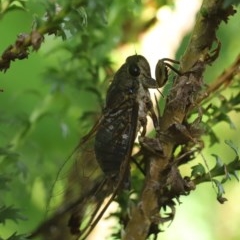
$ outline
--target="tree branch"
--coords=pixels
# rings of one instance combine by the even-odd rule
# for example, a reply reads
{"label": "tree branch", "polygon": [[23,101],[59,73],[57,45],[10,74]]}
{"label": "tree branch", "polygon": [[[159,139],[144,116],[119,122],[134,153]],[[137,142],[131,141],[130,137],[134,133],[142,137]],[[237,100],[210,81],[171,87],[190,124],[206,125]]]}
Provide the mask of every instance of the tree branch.
{"label": "tree branch", "polygon": [[85,0],[80,0],[78,1],[71,1],[63,8],[59,10],[59,6],[54,3],[49,3],[54,10],[49,10],[48,15],[46,21],[41,21],[41,26],[37,26],[37,28],[32,30],[29,34],[19,34],[14,44],[12,44],[6,48],[1,56],[0,61],[0,71],[6,72],[10,65],[12,61],[18,60],[22,60],[28,58],[30,47],[35,51],[39,49],[41,45],[44,40],[44,35],[48,34],[49,35],[53,34],[57,35],[58,31],[63,32],[61,28],[60,24],[64,22],[64,18],[72,12],[85,4]]}
{"label": "tree branch", "polygon": [[240,55],[238,55],[234,62],[233,62],[231,66],[230,66],[225,70],[222,73],[217,79],[213,81],[213,83],[208,86],[205,92],[205,94],[199,96],[196,102],[199,104],[201,102],[205,99],[210,97],[210,95],[214,93],[221,88],[225,88],[229,86],[232,82],[235,76],[240,73],[240,68],[239,70],[240,62]]}
{"label": "tree branch", "polygon": [[217,0],[204,0],[201,7],[189,44],[181,60],[181,71],[185,74],[178,76],[170,93],[167,101],[163,116],[160,120],[160,132],[157,137],[155,147],[161,144],[161,154],[151,153],[147,153],[150,163],[141,197],[138,204],[132,211],[123,239],[136,239],[141,240],[146,239],[151,232],[151,227],[170,219],[172,219],[171,214],[167,217],[161,216],[159,212],[167,206],[171,207],[174,216],[174,204],[173,200],[193,189],[184,179],[182,179],[176,165],[173,160],[173,152],[177,145],[185,143],[193,140],[190,134],[183,137],[186,127],[183,123],[190,109],[195,106],[201,90],[203,86],[203,82],[202,75],[205,69],[206,65],[211,63],[217,58],[220,47],[219,42],[216,49],[210,54],[213,43],[216,42],[216,31],[221,21],[227,21],[228,16],[235,13],[232,6],[225,8],[223,6],[223,1]]}

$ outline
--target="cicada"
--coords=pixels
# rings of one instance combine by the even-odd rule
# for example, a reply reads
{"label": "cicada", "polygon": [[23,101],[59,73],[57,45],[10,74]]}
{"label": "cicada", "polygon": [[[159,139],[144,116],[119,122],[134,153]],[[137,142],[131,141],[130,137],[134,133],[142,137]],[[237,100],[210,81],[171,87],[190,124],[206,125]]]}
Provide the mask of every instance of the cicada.
{"label": "cicada", "polygon": [[[130,172],[130,161],[134,142],[138,133],[142,137],[146,135],[147,116],[151,117],[154,126],[157,130],[159,125],[157,115],[155,112],[149,91],[150,88],[157,89],[163,86],[167,79],[167,71],[168,63],[165,64],[165,59],[159,61],[156,80],[151,77],[149,62],[142,55],[134,55],[127,58],[125,62],[115,74],[107,92],[105,106],[100,118],[90,132],[82,139],[71,157],[75,161],[68,175],[68,179],[64,199],[65,204],[56,211],[54,215],[50,219],[40,226],[32,236],[43,235],[45,239],[85,239],[96,225],[111,202],[122,189],[131,189]],[[79,186],[73,190],[72,184]],[[108,197],[107,202],[103,201]]]}

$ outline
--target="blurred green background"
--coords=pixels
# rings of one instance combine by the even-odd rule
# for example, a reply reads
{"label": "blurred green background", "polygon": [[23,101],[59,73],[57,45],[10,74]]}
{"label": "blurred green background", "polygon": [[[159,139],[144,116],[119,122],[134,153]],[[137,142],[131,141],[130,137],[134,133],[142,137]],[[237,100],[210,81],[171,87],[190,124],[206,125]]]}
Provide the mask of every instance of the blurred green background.
{"label": "blurred green background", "polygon": [[[8,157],[0,160],[0,174],[9,176],[8,191],[0,191],[0,204],[4,203],[10,206],[20,209],[18,222],[8,220],[5,224],[0,226],[0,236],[6,238],[16,231],[20,233],[28,233],[38,225],[44,218],[46,203],[49,196],[49,192],[61,165],[77,144],[80,138],[88,131],[95,121],[103,106],[106,90],[113,73],[122,63],[121,46],[128,44],[137,44],[140,34],[148,30],[147,24],[154,20],[154,15],[146,15],[146,9],[151,9],[152,13],[156,13],[158,8],[167,3],[173,10],[175,5],[174,1],[102,1],[97,4],[94,0],[90,0],[86,9],[87,18],[87,24],[81,19],[80,29],[72,23],[66,33],[67,37],[66,41],[62,41],[60,37],[45,36],[45,40],[38,52],[31,52],[27,60],[13,62],[6,73],[0,72],[0,88],[5,90],[0,95],[0,146],[2,154],[5,150]],[[240,239],[240,232],[238,226],[240,225],[239,184],[234,179],[225,185],[227,201],[223,206],[216,201],[216,194],[211,184],[202,184],[189,196],[180,198],[182,203],[177,208],[176,217],[172,224],[161,233],[159,239],[198,240],[226,239],[231,240]],[[0,20],[0,50],[1,54],[14,41],[19,33],[30,33],[34,16],[44,16],[46,3],[35,1],[27,1],[27,11],[17,9],[5,14]],[[240,51],[239,30],[239,12],[226,24],[222,24],[218,32],[218,37],[222,44],[222,49],[219,57],[215,63],[207,69],[205,76],[206,83],[210,83],[225,69],[232,63]],[[203,153],[210,167],[214,165],[214,158],[209,155],[213,153],[220,155],[223,161],[230,161],[234,155],[231,149],[225,144],[223,140],[231,140],[235,143],[239,143],[240,137],[239,113],[231,112],[230,117],[236,128],[232,129],[227,123],[219,123],[214,129],[221,141],[209,148],[208,137],[203,137],[207,148]],[[176,60],[182,55],[188,40],[188,34],[182,41],[181,46],[176,54]],[[191,163],[182,169],[184,175],[190,172]],[[226,96],[234,94],[233,90],[227,90],[222,93]],[[133,55],[135,50],[131,47],[130,52],[125,54]],[[204,161],[200,157],[196,162]]]}

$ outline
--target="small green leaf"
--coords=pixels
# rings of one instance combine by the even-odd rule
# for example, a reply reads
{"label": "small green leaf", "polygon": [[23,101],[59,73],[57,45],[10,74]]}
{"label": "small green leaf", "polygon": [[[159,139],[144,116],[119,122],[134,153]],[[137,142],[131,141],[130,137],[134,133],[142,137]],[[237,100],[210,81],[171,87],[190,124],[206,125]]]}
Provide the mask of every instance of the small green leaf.
{"label": "small green leaf", "polygon": [[214,157],[215,157],[216,162],[215,166],[210,170],[212,171],[220,168],[223,167],[224,164],[223,163],[221,159],[218,155],[214,154],[210,154]]}
{"label": "small green leaf", "polygon": [[218,121],[220,122],[224,121],[229,124],[230,128],[232,129],[236,129],[236,127],[234,123],[233,123],[231,119],[227,114],[228,111],[226,110],[227,111],[223,113],[223,112],[218,115]]}
{"label": "small green leaf", "polygon": [[202,8],[201,7],[200,12],[202,16],[202,17],[207,18],[208,16],[208,12],[206,8]]}
{"label": "small green leaf", "polygon": [[231,5],[239,5],[240,1],[240,0],[224,0],[223,7],[226,8]]}
{"label": "small green leaf", "polygon": [[12,180],[10,178],[5,176],[6,175],[0,175],[0,191],[4,191],[9,190],[8,183]]}
{"label": "small green leaf", "polygon": [[1,206],[0,209],[0,223],[5,224],[6,219],[7,220],[11,220],[15,222],[16,224],[18,221],[19,220],[26,220],[26,216],[25,218],[21,213],[20,215],[19,209],[15,208],[12,206]]}
{"label": "small green leaf", "polygon": [[217,199],[219,203],[224,204],[225,201],[227,201],[227,198],[220,196],[218,196]]}
{"label": "small green leaf", "polygon": [[32,26],[32,30],[36,30],[37,29],[42,25],[43,21],[43,19],[36,14],[33,15]]}
{"label": "small green leaf", "polygon": [[192,167],[191,177],[195,177],[204,176],[202,175],[206,174],[206,172],[204,166],[200,163],[197,165]]}
{"label": "small green leaf", "polygon": [[232,148],[238,157],[240,156],[238,147],[230,140],[225,140],[225,142],[228,146]]}
{"label": "small green leaf", "polygon": [[76,10],[76,11],[82,19],[81,18],[82,22],[82,26],[86,26],[87,24],[87,14],[84,8],[82,7],[80,7],[80,8]]}
{"label": "small green leaf", "polygon": [[0,157],[1,155],[3,156],[16,161],[17,159],[18,161],[19,154],[16,153],[11,151],[12,150],[8,150],[12,147],[11,146],[7,146],[5,147],[0,147]]}
{"label": "small green leaf", "polygon": [[231,176],[227,169],[226,165],[223,166],[224,168],[225,175],[221,181],[222,184],[226,182],[227,180],[231,180]]}
{"label": "small green leaf", "polygon": [[6,13],[7,12],[14,10],[26,10],[26,0],[10,0],[6,1],[0,1],[0,14],[2,14],[2,15]]}
{"label": "small green leaf", "polygon": [[215,133],[212,129],[212,128],[207,127],[207,132],[210,139],[210,146],[213,146],[215,144],[220,142],[220,141],[216,134]]}
{"label": "small green leaf", "polygon": [[[240,104],[240,94],[239,92],[236,96],[232,96],[228,102],[229,102],[229,105],[230,103],[232,107],[236,107],[236,105]],[[238,87],[239,89],[239,86]]]}
{"label": "small green leaf", "polygon": [[27,240],[29,239],[25,237],[27,236],[20,234],[19,236],[16,232],[14,233],[8,238],[5,240]]}
{"label": "small green leaf", "polygon": [[211,180],[215,183],[215,184],[217,188],[217,200],[222,204],[226,201],[228,200],[221,195],[225,194],[225,192],[223,186],[218,180],[214,179]]}
{"label": "small green leaf", "polygon": [[238,182],[239,180],[239,178],[237,173],[239,172],[235,171],[232,173],[234,177],[235,177]]}

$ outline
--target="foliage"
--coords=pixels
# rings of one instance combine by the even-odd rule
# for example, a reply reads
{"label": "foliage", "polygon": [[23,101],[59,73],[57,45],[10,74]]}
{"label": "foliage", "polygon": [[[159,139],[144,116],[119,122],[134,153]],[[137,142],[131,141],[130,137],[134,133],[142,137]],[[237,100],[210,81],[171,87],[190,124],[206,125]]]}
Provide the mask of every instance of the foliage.
{"label": "foliage", "polygon": [[[6,75],[8,83],[0,87],[5,92],[0,92],[1,102],[1,111],[0,120],[1,130],[0,167],[1,171],[0,180],[0,223],[7,229],[0,239],[26,239],[21,233],[28,233],[38,225],[45,211],[44,206],[50,193],[51,186],[65,157],[77,143],[79,136],[83,136],[95,122],[103,106],[108,84],[114,73],[113,60],[110,55],[111,51],[126,43],[137,41],[139,36],[152,26],[155,21],[155,17],[144,15],[145,3],[140,1],[97,1],[93,0],[85,1],[61,1],[57,4],[53,1],[48,1],[40,4],[32,1],[4,1],[0,2],[1,22],[11,14],[26,14],[29,10],[34,16],[34,20],[30,17],[27,22],[28,27],[32,25],[32,29],[26,34],[18,27],[18,35],[15,42],[9,41],[9,47],[3,46],[2,55],[0,61],[0,68]],[[211,155],[216,159],[213,167],[208,167],[209,159],[204,157],[206,162],[193,164],[188,178],[184,178],[192,191],[200,183],[211,182],[216,188],[216,197],[221,204],[226,201],[223,185],[233,177],[239,180],[237,173],[240,167],[238,146],[235,142],[227,141],[228,137],[222,136],[216,129],[217,125],[224,122],[228,124],[230,128],[237,128],[231,113],[239,114],[239,79],[236,73],[239,66],[239,58],[229,67],[212,82],[215,83],[205,89],[208,95],[199,97],[196,101],[202,106],[203,115],[194,109],[183,122],[187,129],[176,125],[173,130],[181,133],[183,144],[172,153],[181,167],[195,159],[197,154],[203,147],[200,140],[204,132],[211,141],[204,141],[205,149],[220,143],[224,139],[229,148],[233,150],[234,154],[228,158],[216,152]],[[133,184],[136,188],[136,192],[118,197],[123,211],[113,214],[124,223],[127,219],[129,205],[136,206],[136,199],[131,197],[140,192],[143,179],[133,166]],[[170,207],[171,211],[166,213],[165,220],[173,220],[173,214],[178,198],[164,207]],[[223,1],[226,9],[233,4],[238,4],[238,1]],[[202,48],[198,48],[199,52],[194,52],[194,58],[190,60],[191,64],[202,52]],[[156,9],[167,1],[153,1]],[[205,8],[201,13],[206,19],[210,14]],[[159,232],[152,224],[150,233]],[[26,227],[28,219],[34,219],[33,223]],[[16,73],[17,78],[11,79],[11,71]],[[10,92],[11,86],[16,85],[11,97]],[[114,236],[119,238],[120,232],[118,228]],[[38,10],[39,6],[44,9],[44,13]],[[10,221],[17,223],[13,228]],[[223,15],[223,20],[227,21],[227,16]],[[31,67],[32,58],[37,58],[33,62]],[[21,65],[18,70],[17,64],[27,64]],[[32,70],[38,73],[31,75]],[[170,183],[167,188],[172,188]],[[187,57],[182,61],[188,61]]]}
{"label": "foliage", "polygon": [[[4,159],[2,159],[1,164],[0,186],[1,199],[0,206],[0,224],[6,225],[6,222],[9,220],[14,221],[12,222],[18,223],[21,221],[26,220],[26,218],[21,212],[21,210],[11,205],[8,205],[7,201],[2,198],[2,196],[7,195],[7,191],[12,191],[11,183],[14,178],[14,176],[19,175],[24,173],[24,170],[20,168],[18,154],[15,153],[8,150],[8,148],[1,148],[1,150],[0,157],[4,156]],[[13,233],[12,235],[5,239],[10,240],[16,239],[15,240],[25,239],[23,235],[20,235],[16,233]],[[14,172],[14,168],[11,167],[14,166],[18,166],[18,167]]]}
{"label": "foliage", "polygon": [[0,3],[0,19],[5,14],[10,11],[22,9],[23,11],[25,8],[26,1],[24,0],[2,0]]}

